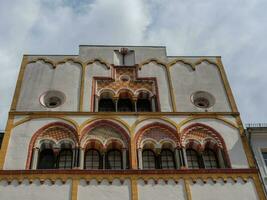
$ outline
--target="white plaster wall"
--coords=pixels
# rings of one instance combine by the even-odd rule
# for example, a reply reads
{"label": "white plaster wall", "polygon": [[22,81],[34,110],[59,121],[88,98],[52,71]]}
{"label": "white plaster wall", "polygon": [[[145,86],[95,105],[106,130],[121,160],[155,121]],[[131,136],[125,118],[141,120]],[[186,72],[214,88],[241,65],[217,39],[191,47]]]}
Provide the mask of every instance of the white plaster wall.
{"label": "white plaster wall", "polygon": [[146,65],[145,64],[139,72],[138,70],[138,76],[141,77],[155,77],[157,80],[158,89],[160,102],[161,112],[169,112],[173,111],[171,103],[171,100],[169,88],[167,74],[165,67],[155,63],[153,62]]}
{"label": "white plaster wall", "polygon": [[22,184],[18,184],[14,180],[9,186],[5,181],[1,181],[0,184],[0,199],[3,200],[48,200],[46,199],[53,200],[71,200],[70,189],[71,191],[71,183],[69,183],[63,184],[58,181],[54,184],[52,185],[49,181],[46,183],[42,184],[41,185],[39,181],[36,181],[30,185],[28,181],[23,181]]}
{"label": "white plaster wall", "polygon": [[86,200],[91,199],[96,200],[130,200],[131,198],[130,181],[126,179],[122,185],[120,182],[121,181],[117,179],[113,180],[112,184],[108,183],[109,182],[105,180],[98,184],[96,180],[91,180],[89,185],[85,184],[82,180],[78,186],[78,200]]}
{"label": "white plaster wall", "polygon": [[[80,85],[81,75],[81,65],[70,62],[58,65],[56,69],[52,69],[51,65],[42,61],[39,61],[34,63],[28,64],[25,71],[23,81],[19,98],[17,106],[17,111],[77,111],[79,104]],[[56,108],[47,108],[41,105],[39,99],[42,94],[50,90],[58,90],[64,93],[66,97],[65,102],[60,106]]]}
{"label": "white plaster wall", "polygon": [[193,123],[203,123],[201,124],[207,125],[216,130],[222,137],[224,139],[230,160],[232,168],[247,168],[249,167],[248,163],[243,146],[240,135],[239,130],[229,125],[222,121],[215,119],[201,118],[203,119],[198,119],[191,121],[183,126],[181,127],[181,131],[192,124]]}
{"label": "white plaster wall", "polygon": [[208,181],[205,185],[203,182],[199,181],[195,184],[190,184],[192,199],[195,200],[247,200],[256,200],[260,199],[258,198],[255,186],[252,180],[250,180],[246,183],[245,183],[241,180],[238,179],[237,183],[236,183],[231,180],[230,180],[226,183],[225,184],[222,180],[217,182],[218,183],[213,183],[212,181]]}
{"label": "white plaster wall", "polygon": [[162,180],[159,180],[157,184],[155,184],[153,180],[148,181],[146,185],[142,180],[138,180],[138,199],[141,200],[152,200],[150,199],[157,200],[165,200],[163,199],[170,200],[186,200],[186,195],[184,187],[184,184],[182,180],[179,181],[179,183],[175,183],[173,180],[169,180],[167,184]]}
{"label": "white plaster wall", "polygon": [[58,119],[48,119],[45,118],[41,119],[35,119],[31,121],[22,124],[14,128],[11,132],[9,143],[7,148],[7,152],[4,165],[4,169],[7,170],[12,170],[25,169],[26,165],[27,158],[29,145],[31,139],[35,132],[41,128],[42,127],[52,122],[60,121],[65,123],[69,123],[65,121]]}
{"label": "white plaster wall", "polygon": [[178,62],[170,68],[171,77],[175,96],[177,111],[184,112],[193,112],[191,111],[200,112],[206,110],[194,106],[191,100],[191,96],[194,92],[201,91],[206,91],[212,94],[215,98],[215,102],[214,106],[208,109],[209,111],[218,112],[227,112],[231,111],[231,108],[228,99],[218,68],[214,65],[210,64],[206,62],[202,62],[200,65],[196,66],[196,70],[194,70],[188,65]]}
{"label": "white plaster wall", "polygon": [[91,107],[91,103],[92,87],[92,81],[93,77],[97,76],[106,77],[111,77],[111,69],[107,69],[106,66],[100,63],[96,62],[96,63],[91,64],[86,67],[85,79],[84,86],[84,94],[83,111],[90,111]]}

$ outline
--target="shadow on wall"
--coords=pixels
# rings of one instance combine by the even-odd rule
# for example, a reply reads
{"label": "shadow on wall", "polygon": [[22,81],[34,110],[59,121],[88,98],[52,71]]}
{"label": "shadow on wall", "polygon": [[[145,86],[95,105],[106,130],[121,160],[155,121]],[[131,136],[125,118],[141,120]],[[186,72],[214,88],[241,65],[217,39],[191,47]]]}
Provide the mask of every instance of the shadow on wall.
{"label": "shadow on wall", "polygon": [[3,142],[4,132],[3,131],[0,131],[0,148],[1,150],[2,140]]}
{"label": "shadow on wall", "polygon": [[243,161],[247,161],[247,163],[248,165],[248,162],[242,147],[242,142],[240,137],[240,140],[237,140],[232,147],[228,149],[229,155],[228,153],[229,157],[231,155],[230,159],[231,161],[232,168],[243,168],[246,163]]}

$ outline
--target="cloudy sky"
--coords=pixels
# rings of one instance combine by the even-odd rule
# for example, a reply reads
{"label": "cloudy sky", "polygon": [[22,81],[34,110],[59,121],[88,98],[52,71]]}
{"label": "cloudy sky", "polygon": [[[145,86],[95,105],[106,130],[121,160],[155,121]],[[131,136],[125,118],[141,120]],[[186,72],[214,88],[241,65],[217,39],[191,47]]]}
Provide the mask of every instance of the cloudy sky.
{"label": "cloudy sky", "polygon": [[261,0],[38,0],[0,0],[0,122],[0,130],[4,129],[17,78],[18,72],[23,54],[78,54],[78,44],[163,45],[167,47],[167,55],[221,55],[244,123],[253,122],[267,122],[267,77],[266,72],[267,64],[265,60],[267,56],[267,0]]}

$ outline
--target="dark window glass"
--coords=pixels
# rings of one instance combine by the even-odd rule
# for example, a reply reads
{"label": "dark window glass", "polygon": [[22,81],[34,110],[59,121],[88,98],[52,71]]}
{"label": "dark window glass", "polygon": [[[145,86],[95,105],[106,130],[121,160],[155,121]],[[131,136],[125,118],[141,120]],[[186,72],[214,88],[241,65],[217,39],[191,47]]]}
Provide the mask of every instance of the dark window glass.
{"label": "dark window glass", "polygon": [[98,109],[99,112],[115,112],[115,105],[112,99],[100,99]]}
{"label": "dark window glass", "polygon": [[262,152],[263,157],[266,167],[267,165],[267,152]]}
{"label": "dark window glass", "polygon": [[217,159],[215,152],[209,149],[206,149],[203,153],[203,160],[205,168],[218,168],[218,164]]}
{"label": "dark window glass", "polygon": [[56,161],[54,153],[52,149],[45,149],[41,151],[39,155],[38,164],[37,169],[54,169],[55,167],[55,159]]}
{"label": "dark window glass", "polygon": [[156,167],[156,160],[154,152],[151,150],[144,150],[142,154],[143,164],[143,169],[155,169]]}
{"label": "dark window glass", "polygon": [[85,155],[84,166],[85,169],[100,169],[100,155],[98,151],[94,149],[91,149],[87,151]]}
{"label": "dark window glass", "polygon": [[121,151],[117,150],[110,150],[107,155],[107,168],[110,169],[122,169],[122,160]]}
{"label": "dark window glass", "polygon": [[72,167],[72,157],[73,155],[72,150],[68,149],[64,149],[60,151],[58,159],[58,168],[61,169],[71,169]]}
{"label": "dark window glass", "polygon": [[132,101],[129,99],[119,99],[118,102],[118,111],[121,112],[132,112],[134,110],[133,107]]}
{"label": "dark window glass", "polygon": [[187,149],[186,152],[187,161],[188,165],[188,168],[196,169],[200,168],[199,162],[199,158],[197,152],[195,150],[191,149]]}
{"label": "dark window glass", "polygon": [[146,99],[138,99],[137,102],[137,111],[140,112],[151,112],[151,105],[150,100]]}
{"label": "dark window glass", "polygon": [[167,149],[163,149],[161,152],[161,168],[164,169],[174,169],[175,167],[174,157],[173,152]]}

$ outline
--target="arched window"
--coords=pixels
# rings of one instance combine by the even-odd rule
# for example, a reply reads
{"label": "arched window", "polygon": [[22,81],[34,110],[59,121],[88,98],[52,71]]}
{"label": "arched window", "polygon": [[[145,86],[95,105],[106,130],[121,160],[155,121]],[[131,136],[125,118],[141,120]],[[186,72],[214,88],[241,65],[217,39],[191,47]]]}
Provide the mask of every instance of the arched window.
{"label": "arched window", "polygon": [[102,99],[100,99],[98,109],[99,112],[115,112],[115,105],[112,99],[104,98]]}
{"label": "arched window", "polygon": [[143,169],[155,169],[156,167],[156,157],[153,151],[151,150],[144,150],[142,154],[143,164]]}
{"label": "arched window", "polygon": [[186,152],[187,161],[188,165],[188,168],[196,169],[200,168],[200,163],[198,155],[196,151],[192,149],[187,149]]}
{"label": "arched window", "polygon": [[129,98],[125,99],[119,99],[118,102],[118,111],[121,112],[131,112],[135,109],[133,109],[133,105],[131,99],[127,99]]}
{"label": "arched window", "polygon": [[219,167],[218,160],[216,154],[213,150],[209,149],[204,149],[206,150],[202,153],[204,154],[202,155],[205,168],[217,168]]}
{"label": "arched window", "polygon": [[119,99],[117,103],[117,108],[119,112],[130,112],[134,111],[133,102],[132,103],[132,98],[131,94],[127,91],[123,91],[125,92],[121,92],[119,96]]}
{"label": "arched window", "polygon": [[138,99],[137,102],[137,111],[140,112],[150,112],[152,111],[151,107],[151,103],[149,99]]}
{"label": "arched window", "polygon": [[72,160],[73,154],[71,149],[62,149],[59,154],[58,161],[58,168],[61,169],[71,169],[72,167]]}
{"label": "arched window", "polygon": [[140,112],[150,112],[152,111],[152,107],[149,93],[147,92],[142,91],[142,92],[139,93],[137,101],[137,111]]}
{"label": "arched window", "polygon": [[161,168],[164,169],[175,169],[174,155],[172,151],[168,149],[163,149],[161,152],[160,157],[161,155]]}
{"label": "arched window", "polygon": [[56,159],[54,153],[52,149],[44,149],[40,152],[39,156],[37,169],[54,169],[55,167],[55,163]]}
{"label": "arched window", "polygon": [[122,158],[121,151],[117,150],[110,150],[109,152],[108,150],[107,157],[107,168],[110,169],[122,169]]}
{"label": "arched window", "polygon": [[100,169],[101,165],[99,164],[101,163],[100,154],[97,150],[93,149],[90,149],[86,151],[85,155],[84,164],[84,168],[87,169]]}

